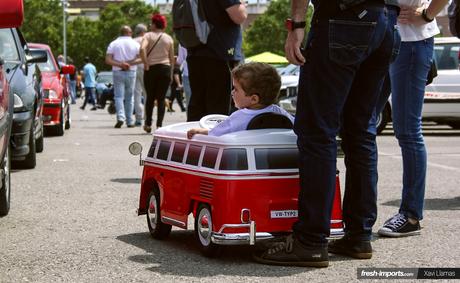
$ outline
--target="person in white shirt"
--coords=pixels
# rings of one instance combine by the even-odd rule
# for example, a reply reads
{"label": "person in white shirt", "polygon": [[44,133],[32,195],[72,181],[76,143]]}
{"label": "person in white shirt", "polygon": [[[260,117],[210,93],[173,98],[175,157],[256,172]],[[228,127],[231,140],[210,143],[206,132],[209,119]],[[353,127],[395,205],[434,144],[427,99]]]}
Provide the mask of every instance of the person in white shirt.
{"label": "person in white shirt", "polygon": [[281,84],[280,76],[274,68],[268,64],[255,62],[245,64],[239,65],[232,70],[233,84],[232,97],[236,107],[238,110],[233,113],[226,119],[210,130],[199,128],[190,129],[187,133],[187,137],[190,139],[196,134],[202,134],[216,136],[220,136],[229,133],[239,131],[246,130],[250,120],[259,114],[267,112],[271,112],[284,115],[290,119],[293,124],[295,118],[275,104],[278,96]]}
{"label": "person in white shirt", "polygon": [[132,33],[131,28],[125,25],[120,30],[120,36],[109,44],[105,60],[106,64],[112,65],[114,88],[114,97],[117,116],[117,121],[114,128],[120,128],[126,120],[127,127],[134,127],[133,116],[133,108],[134,102],[133,98],[136,76],[136,66],[140,61],[140,44],[131,37]]}

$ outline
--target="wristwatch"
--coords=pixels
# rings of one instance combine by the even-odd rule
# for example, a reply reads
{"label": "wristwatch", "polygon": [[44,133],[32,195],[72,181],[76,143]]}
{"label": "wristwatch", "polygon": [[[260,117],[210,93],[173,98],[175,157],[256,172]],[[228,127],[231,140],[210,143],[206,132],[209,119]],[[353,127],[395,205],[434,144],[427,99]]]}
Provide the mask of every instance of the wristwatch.
{"label": "wristwatch", "polygon": [[292,18],[287,18],[285,22],[286,29],[290,31],[292,31],[299,28],[304,28],[306,27],[306,23],[305,21],[297,22],[291,19]]}
{"label": "wristwatch", "polygon": [[427,9],[423,9],[422,12],[421,17],[422,15],[423,20],[427,22],[428,23],[433,21],[434,19],[435,18],[430,19],[427,14]]}

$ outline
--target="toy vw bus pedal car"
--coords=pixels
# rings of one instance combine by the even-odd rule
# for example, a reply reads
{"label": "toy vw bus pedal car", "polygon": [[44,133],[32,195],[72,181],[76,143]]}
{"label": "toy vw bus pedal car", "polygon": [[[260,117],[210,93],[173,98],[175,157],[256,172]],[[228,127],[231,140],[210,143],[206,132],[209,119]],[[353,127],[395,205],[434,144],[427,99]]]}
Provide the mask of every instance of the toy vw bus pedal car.
{"label": "toy vw bus pedal car", "polygon": [[[187,131],[192,128],[203,127],[210,128],[226,116],[209,115],[197,122],[180,123],[160,128],[154,132],[151,146],[145,159],[141,159],[141,163],[144,167],[142,179],[138,215],[146,214],[149,231],[154,238],[161,239],[169,235],[172,225],[186,229],[189,214],[193,213],[195,220],[195,234],[202,251],[207,256],[215,255],[220,245],[253,245],[258,241],[272,239],[292,231],[292,225],[297,219],[299,184],[298,153],[295,135],[291,129],[281,128],[272,128],[240,131],[217,137],[197,134],[191,139],[187,139]],[[339,236],[343,234],[340,188],[337,174],[336,191],[331,220],[331,236]],[[130,152],[136,155],[141,154],[142,146],[138,143],[131,143]],[[263,121],[255,126],[273,124]]]}

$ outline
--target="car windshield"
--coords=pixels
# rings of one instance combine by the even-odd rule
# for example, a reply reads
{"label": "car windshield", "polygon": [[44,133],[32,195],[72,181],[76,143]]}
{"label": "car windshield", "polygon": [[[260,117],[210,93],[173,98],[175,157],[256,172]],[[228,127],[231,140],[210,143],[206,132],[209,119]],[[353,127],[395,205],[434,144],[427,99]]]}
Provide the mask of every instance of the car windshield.
{"label": "car windshield", "polygon": [[47,62],[41,63],[38,64],[40,71],[45,72],[57,72],[57,70],[51,58],[52,58],[53,55],[48,51],[47,52],[48,57]]}
{"label": "car windshield", "polygon": [[434,46],[434,57],[438,70],[447,70],[458,69],[459,60],[458,58],[460,47],[458,44],[450,43],[452,44],[438,44]]}
{"label": "car windshield", "polygon": [[99,74],[96,79],[97,81],[97,83],[102,83],[106,84],[113,83],[113,79],[112,74]]}
{"label": "car windshield", "polygon": [[19,59],[19,55],[12,31],[9,29],[0,29],[0,57],[6,61],[18,61]]}

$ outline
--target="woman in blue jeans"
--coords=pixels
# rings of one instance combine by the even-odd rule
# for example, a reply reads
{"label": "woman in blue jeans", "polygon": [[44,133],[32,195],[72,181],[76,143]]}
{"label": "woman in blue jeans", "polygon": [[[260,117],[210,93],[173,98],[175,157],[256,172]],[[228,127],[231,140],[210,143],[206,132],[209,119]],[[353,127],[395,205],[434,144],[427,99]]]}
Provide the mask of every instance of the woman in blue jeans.
{"label": "woman in blue jeans", "polygon": [[[446,4],[448,0],[434,0],[430,2],[425,0],[399,0],[401,10],[398,20],[398,26],[402,40],[399,54],[394,62],[390,66],[389,74],[391,83],[392,103],[392,116],[394,132],[401,148],[403,164],[403,179],[402,198],[399,212],[384,223],[383,227],[378,232],[381,236],[396,237],[420,234],[420,226],[419,221],[423,219],[423,207],[424,203],[427,156],[421,126],[422,110],[427,77],[433,58],[433,52],[434,36],[440,32],[434,18]],[[381,110],[388,97],[383,97],[376,109]]]}

